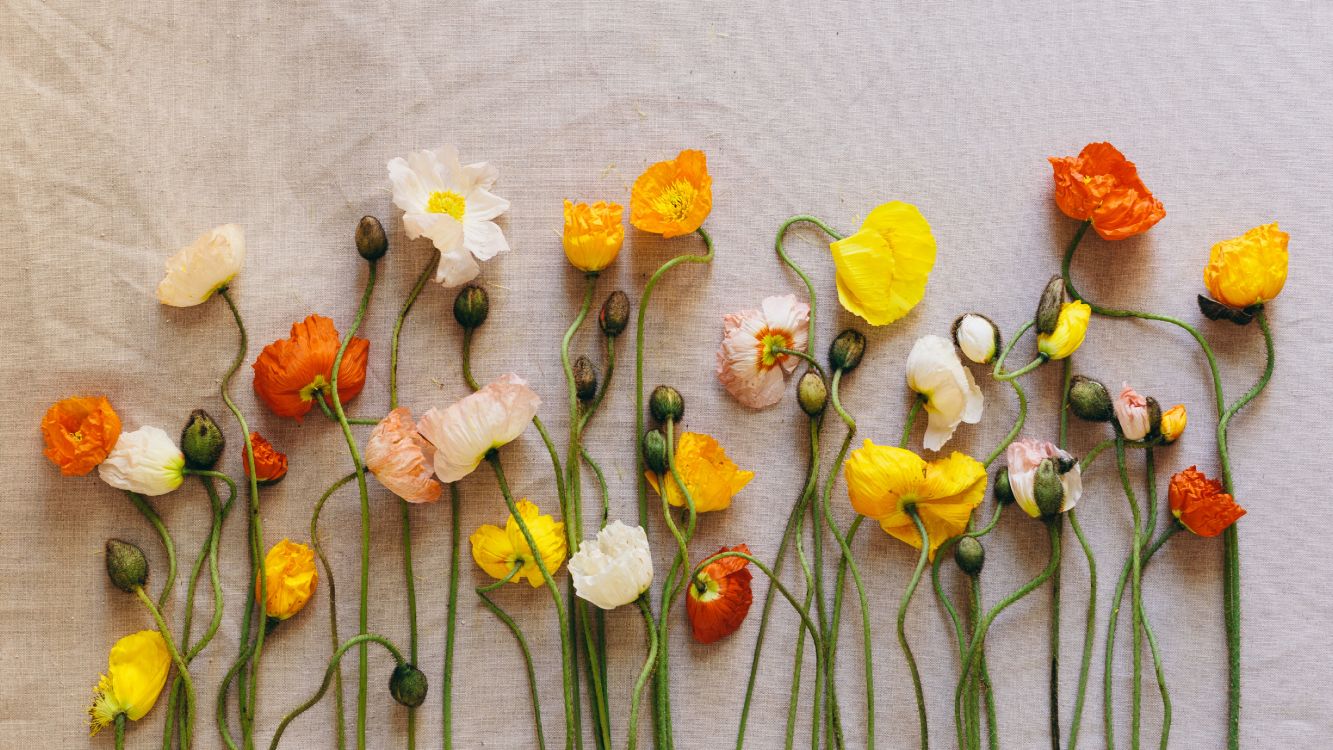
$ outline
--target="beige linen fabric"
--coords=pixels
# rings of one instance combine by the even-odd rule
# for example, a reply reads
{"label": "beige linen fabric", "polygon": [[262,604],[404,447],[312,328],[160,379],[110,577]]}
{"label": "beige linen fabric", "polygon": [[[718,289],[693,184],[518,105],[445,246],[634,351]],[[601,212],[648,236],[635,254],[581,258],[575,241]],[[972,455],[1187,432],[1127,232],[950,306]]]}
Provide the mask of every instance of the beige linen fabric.
{"label": "beige linen fabric", "polygon": [[[875,203],[898,198],[918,205],[934,227],[940,254],[924,303],[899,323],[873,331],[838,308],[825,238],[803,226],[787,245],[818,283],[818,348],[849,324],[869,334],[867,361],[846,381],[845,400],[865,439],[896,441],[908,401],[902,366],[913,341],[976,309],[1010,332],[1026,320],[1076,226],[1054,208],[1046,159],[1107,138],[1133,158],[1169,213],[1148,235],[1112,245],[1091,237],[1074,263],[1078,284],[1095,301],[1161,311],[1198,323],[1217,349],[1229,399],[1248,389],[1263,365],[1259,330],[1203,321],[1194,303],[1210,244],[1274,219],[1292,234],[1291,282],[1270,309],[1280,357],[1273,386],[1234,422],[1231,443],[1243,505],[1245,746],[1313,749],[1327,745],[1331,569],[1326,552],[1329,334],[1330,11],[1323,3],[1022,3],[1003,13],[956,4],[564,3],[85,3],[8,0],[0,14],[0,256],[8,260],[0,302],[5,338],[0,545],[0,746],[85,747],[85,704],[115,638],[150,624],[140,607],[105,581],[102,540],[118,535],[144,546],[159,584],[166,564],[159,544],[122,494],[93,478],[63,479],[41,455],[37,424],[48,404],[69,394],[106,393],[130,428],[155,424],[174,434],[194,407],[212,411],[232,442],[223,468],[240,477],[238,432],[218,397],[219,378],[235,354],[237,335],[221,300],[187,310],[160,307],[152,296],[166,256],[218,223],[244,224],[250,252],[234,288],[252,337],[234,392],[253,425],[292,457],[289,478],[262,495],[266,541],[308,540],[311,504],[350,464],[338,427],[315,415],[301,423],[273,418],[252,398],[250,364],[262,346],[314,311],[348,326],[366,274],[351,237],[363,213],[383,218],[393,243],[362,334],[372,339],[368,386],[349,411],[369,417],[387,409],[387,348],[394,315],[432,247],[404,239],[384,163],[413,149],[456,143],[465,161],[492,161],[512,209],[501,222],[514,251],[483,265],[492,316],[477,338],[474,366],[483,381],[513,370],[544,397],[541,413],[562,445],[567,420],[557,341],[576,308],[582,282],[559,252],[562,198],[628,200],[629,184],[646,165],[688,146],[706,150],[714,180],[715,264],[678,268],[661,283],[649,314],[648,384],[673,383],[686,395],[686,428],[715,434],[738,464],[758,475],[728,511],[702,519],[695,554],[742,542],[770,560],[804,472],[804,424],[791,397],[763,412],[738,407],[712,375],[723,314],[802,287],[772,253],[773,232],[786,216],[808,211],[850,231]],[[1178,538],[1148,568],[1146,604],[1166,658],[1177,747],[1218,748],[1224,735],[1225,665],[1217,540]],[[1215,474],[1214,414],[1204,359],[1188,335],[1163,325],[1095,319],[1075,370],[1189,406],[1191,425],[1179,445],[1158,451],[1159,482],[1192,463]],[[535,747],[517,647],[470,590],[486,579],[463,551],[454,718],[457,747]],[[672,677],[680,748],[730,747],[759,620],[753,614],[739,634],[707,648],[690,642],[683,614],[673,620]],[[870,526],[854,541],[873,607],[879,746],[915,746],[915,706],[892,619],[915,552]],[[1046,746],[1047,590],[1000,616],[989,644],[1005,747]],[[1102,748],[1102,646],[1109,595],[1128,543],[1128,513],[1108,454],[1090,469],[1080,515],[1098,559],[1097,643],[1081,747]],[[432,690],[419,716],[420,747],[438,747],[449,518],[445,503],[412,508],[422,659]],[[274,634],[264,652],[259,740],[317,686],[329,652],[327,580],[309,608]],[[428,285],[403,333],[401,400],[418,412],[462,396],[451,292]],[[634,520],[632,344],[622,339],[612,391],[586,438],[611,480],[613,517]],[[220,747],[211,711],[218,681],[235,654],[245,586],[244,512],[227,521],[222,554],[227,603],[221,632],[194,668],[200,687],[199,748]],[[907,627],[926,681],[934,745],[952,747],[951,696],[959,658],[944,615],[928,588],[912,604]],[[406,641],[398,506],[372,479],[372,630]],[[556,621],[547,593],[514,585],[496,596],[525,628],[537,655],[548,741],[562,737]],[[751,720],[750,747],[780,747],[797,618],[778,602]],[[1009,512],[989,542],[984,596],[993,603],[1045,564],[1042,526]],[[345,488],[327,506],[322,527],[338,580],[340,633],[355,633],[358,572],[356,491]],[[1070,533],[1064,575],[1061,717],[1069,725],[1089,573]],[[609,615],[614,739],[623,744],[628,689],[644,652],[640,615],[630,607]],[[623,255],[598,284],[636,294],[651,271],[671,255],[699,249],[697,237],[665,241],[631,230]],[[837,677],[850,746],[864,744],[859,617],[849,598]],[[156,501],[189,567],[206,533],[207,505],[197,483]],[[532,430],[505,451],[515,491],[552,510],[550,462]],[[402,746],[406,713],[386,695],[390,661],[378,648],[371,654],[370,746]],[[1011,391],[987,381],[984,422],[961,428],[947,447],[983,456],[1013,424]],[[493,480],[484,470],[462,482],[464,534],[505,517]],[[1027,378],[1033,408],[1025,435],[1055,437],[1057,366]],[[284,747],[332,747],[329,699],[292,725]],[[1129,649],[1120,651],[1113,676],[1122,745],[1128,725]],[[158,744],[163,707],[129,730],[131,748]],[[1155,743],[1161,710],[1148,672],[1144,741]],[[1105,427],[1074,423],[1072,447],[1082,453],[1107,434]],[[649,526],[661,575],[672,552],[657,513]],[[826,467],[843,430],[831,420],[824,432]],[[839,482],[833,510],[844,525],[852,516]],[[574,350],[598,353],[590,326]],[[807,742],[808,681],[797,736]],[[195,623],[207,621],[210,597],[201,591]],[[179,623],[183,581],[169,607]],[[597,505],[590,474],[584,503]]]}

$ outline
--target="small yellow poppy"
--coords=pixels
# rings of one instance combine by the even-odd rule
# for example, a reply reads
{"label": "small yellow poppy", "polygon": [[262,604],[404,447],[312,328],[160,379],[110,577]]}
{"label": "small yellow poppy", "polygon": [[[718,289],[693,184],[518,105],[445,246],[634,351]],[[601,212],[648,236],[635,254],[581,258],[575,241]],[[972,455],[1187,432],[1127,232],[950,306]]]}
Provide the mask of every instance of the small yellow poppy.
{"label": "small yellow poppy", "polygon": [[1217,243],[1212,247],[1209,261],[1204,270],[1204,283],[1213,299],[1233,308],[1244,308],[1272,300],[1283,290],[1288,271],[1288,234],[1280,230],[1275,222],[1250,229],[1241,236]]}
{"label": "small yellow poppy", "polygon": [[[487,574],[498,580],[506,579],[517,565],[521,565],[520,571],[509,580],[515,584],[526,578],[533,588],[544,586],[544,578],[515,518],[511,515],[507,520],[505,530],[490,524],[481,525],[469,538],[474,560]],[[519,513],[532,535],[548,571],[553,575],[565,561],[567,550],[564,522],[555,521],[551,515],[542,515],[537,506],[524,498],[517,503]]]}
{"label": "small yellow poppy", "polygon": [[1183,433],[1186,427],[1187,421],[1186,407],[1182,404],[1178,404],[1162,414],[1160,425],[1160,430],[1165,442],[1170,443],[1176,441]]}
{"label": "small yellow poppy", "polygon": [[[724,450],[713,437],[702,433],[684,432],[679,436],[675,453],[677,468],[694,501],[696,513],[725,510],[729,506],[733,497],[754,478],[754,472],[742,470],[728,458]],[[665,481],[667,502],[672,506],[685,507],[684,499],[673,478],[667,477]],[[662,491],[658,477],[652,472],[647,472],[647,480],[660,495]]]}
{"label": "small yellow poppy", "polygon": [[936,258],[937,247],[928,222],[915,206],[898,200],[878,206],[870,212],[858,232],[830,244],[836,272],[836,283],[840,302],[845,309],[877,327],[903,318],[924,296],[926,284]]}
{"label": "small yellow poppy", "polygon": [[567,258],[572,265],[585,272],[598,272],[610,265],[616,258],[623,244],[625,233],[623,222],[623,207],[617,204],[599,201],[593,204],[575,203],[564,200],[564,222],[563,247]]}
{"label": "small yellow poppy", "polygon": [[95,690],[93,702],[89,709],[91,734],[95,735],[102,729],[115,722],[117,715],[124,714],[129,720],[138,721],[151,710],[166,681],[171,662],[171,658],[164,639],[157,630],[145,630],[125,636],[117,641],[109,653],[107,673],[102,675]]}
{"label": "small yellow poppy", "polygon": [[1038,334],[1038,350],[1049,359],[1054,360],[1064,359],[1072,355],[1082,344],[1085,338],[1091,314],[1091,308],[1085,303],[1077,300],[1063,303],[1059,315],[1055,330],[1049,334]]}
{"label": "small yellow poppy", "polygon": [[306,604],[314,592],[318,579],[313,550],[307,546],[284,539],[269,550],[265,559],[266,611],[267,617],[285,621],[298,613]]}

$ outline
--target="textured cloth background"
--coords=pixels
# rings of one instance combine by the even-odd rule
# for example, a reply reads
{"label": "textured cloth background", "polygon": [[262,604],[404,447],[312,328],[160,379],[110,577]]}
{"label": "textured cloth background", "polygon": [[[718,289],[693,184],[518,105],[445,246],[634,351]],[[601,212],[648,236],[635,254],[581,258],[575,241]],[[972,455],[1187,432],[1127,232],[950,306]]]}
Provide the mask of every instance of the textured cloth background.
{"label": "textured cloth background", "polygon": [[[102,540],[118,535],[144,546],[160,584],[166,562],[151,531],[122,495],[95,478],[63,479],[40,454],[39,417],[52,401],[71,394],[106,393],[130,429],[150,423],[175,433],[193,407],[211,410],[232,440],[224,468],[239,477],[239,436],[216,391],[238,341],[224,303],[167,309],[152,298],[166,256],[223,221],[245,225],[250,255],[234,289],[253,338],[234,392],[254,426],[292,457],[290,477],[263,495],[266,541],[308,540],[311,504],[350,464],[338,427],[322,419],[278,420],[254,403],[249,365],[263,346],[313,311],[348,326],[366,273],[351,244],[354,222],[365,213],[382,217],[393,241],[363,334],[372,340],[369,384],[349,411],[369,417],[387,409],[387,343],[394,315],[433,248],[404,239],[384,163],[413,149],[457,143],[465,160],[496,163],[513,252],[483,266],[492,315],[476,340],[475,369],[483,380],[515,370],[546,400],[541,413],[561,444],[567,421],[557,339],[576,308],[582,281],[559,252],[561,198],[628,200],[629,185],[645,165],[689,146],[706,150],[714,180],[715,264],[677,268],[660,284],[651,310],[647,383],[672,382],[686,395],[686,428],[716,434],[739,465],[758,474],[729,510],[701,520],[696,554],[743,541],[770,560],[804,472],[804,423],[791,397],[761,413],[736,406],[712,376],[722,314],[801,287],[772,253],[773,232],[788,215],[809,211],[847,230],[885,199],[916,203],[933,224],[940,252],[925,301],[902,322],[872,331],[837,308],[825,237],[798,228],[788,246],[819,284],[818,348],[848,324],[870,334],[867,361],[846,381],[845,400],[867,439],[895,442],[909,401],[901,367],[913,341],[976,309],[1011,331],[1028,318],[1076,225],[1054,208],[1047,155],[1075,154],[1086,142],[1108,138],[1133,158],[1169,213],[1148,235],[1115,244],[1087,239],[1073,269],[1082,291],[1101,303],[1151,309],[1198,322],[1218,350],[1229,398],[1249,387],[1263,366],[1259,330],[1203,321],[1194,304],[1210,244],[1274,219],[1292,234],[1290,284],[1271,310],[1280,359],[1272,387],[1234,422],[1231,442],[1243,505],[1245,744],[1253,749],[1326,747],[1330,578],[1326,534],[1330,332],[1328,227],[1333,16],[1325,3],[1026,3],[1005,13],[910,3],[787,4],[405,3],[84,3],[7,0],[0,15],[0,256],[8,260],[0,302],[3,323],[0,564],[0,744],[9,747],[84,747],[88,695],[116,637],[151,624],[139,604],[107,585]],[[1226,679],[1217,540],[1180,537],[1148,569],[1146,604],[1166,658],[1177,748],[1222,746]],[[1215,474],[1214,412],[1202,354],[1179,329],[1095,318],[1075,370],[1189,406],[1191,426],[1179,445],[1158,451],[1159,482],[1192,463]],[[535,747],[517,647],[470,590],[485,579],[464,550],[454,719],[458,747]],[[672,675],[680,747],[730,747],[759,619],[753,614],[739,634],[707,648],[690,642],[683,614],[674,620]],[[914,747],[917,731],[910,683],[892,619],[916,553],[870,526],[855,542],[872,604],[880,746]],[[1005,746],[1046,745],[1047,589],[999,617],[989,643]],[[419,412],[463,396],[451,292],[428,285],[403,333],[401,400]],[[1102,747],[1102,645],[1109,594],[1128,545],[1128,513],[1108,454],[1092,467],[1079,511],[1099,562],[1097,644],[1081,746]],[[310,607],[267,642],[258,739],[317,686],[329,652],[326,581]],[[433,682],[419,721],[422,748],[438,744],[449,506],[412,508],[424,670]],[[225,620],[215,643],[194,663],[200,694],[199,747],[219,747],[211,710],[220,676],[235,655],[245,582],[244,512],[234,512],[224,534]],[[613,389],[586,438],[612,482],[614,517],[634,518],[631,339],[623,339]],[[934,593],[920,591],[907,621],[928,692],[933,742],[951,747],[956,648]],[[372,630],[406,641],[397,501],[373,482]],[[778,602],[751,722],[750,747],[780,747],[797,617]],[[548,740],[562,736],[555,617],[546,593],[514,585],[496,597],[525,628],[537,655]],[[1044,529],[1015,511],[989,540],[984,595],[992,604],[1045,564]],[[341,632],[356,632],[357,494],[345,488],[328,505],[321,525],[339,582]],[[1068,727],[1087,599],[1087,569],[1070,533],[1064,576],[1062,714]],[[614,738],[623,743],[628,689],[645,649],[638,611],[609,614]],[[634,231],[598,289],[636,291],[665,258],[700,247],[696,237],[665,241]],[[838,677],[850,744],[864,741],[859,617],[848,599]],[[157,500],[188,568],[206,535],[207,503],[197,483]],[[550,510],[556,503],[545,453],[532,430],[505,452],[515,490]],[[1012,392],[987,381],[984,423],[962,427],[948,447],[983,456],[1014,422]],[[371,653],[371,746],[401,746],[406,716],[384,690],[392,662],[378,648]],[[493,479],[485,470],[463,482],[463,535],[505,516]],[[1028,377],[1033,410],[1026,434],[1054,438],[1058,366]],[[288,747],[331,747],[329,699],[290,728]],[[1129,650],[1113,670],[1122,744],[1128,727]],[[164,711],[130,728],[129,747],[156,745]],[[1146,671],[1145,742],[1156,742],[1161,704]],[[661,581],[671,550],[657,514],[650,525]],[[1107,429],[1074,422],[1073,449],[1085,452]],[[843,431],[834,419],[825,429],[826,464]],[[844,525],[852,518],[840,483],[833,509]],[[591,325],[576,341],[576,352],[598,352]],[[196,622],[207,622],[210,597],[201,592]],[[184,583],[170,601],[178,623]],[[806,682],[799,738],[809,722]]]}

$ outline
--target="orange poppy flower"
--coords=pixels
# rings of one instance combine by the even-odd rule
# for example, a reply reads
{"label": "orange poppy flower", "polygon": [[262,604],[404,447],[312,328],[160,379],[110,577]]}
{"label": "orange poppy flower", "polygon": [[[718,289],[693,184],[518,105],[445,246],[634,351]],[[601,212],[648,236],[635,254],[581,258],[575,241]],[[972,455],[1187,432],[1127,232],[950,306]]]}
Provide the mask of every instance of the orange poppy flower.
{"label": "orange poppy flower", "polygon": [[[316,396],[324,394],[331,386],[333,365],[340,343],[340,337],[331,320],[319,315],[311,315],[303,321],[293,324],[289,338],[277,340],[265,347],[254,363],[254,390],[261,400],[278,416],[293,417],[299,420],[313,407]],[[339,373],[339,398],[345,404],[361,393],[365,381],[369,341],[354,336],[344,354]]]}
{"label": "orange poppy flower", "polygon": [[1145,232],[1165,216],[1165,209],[1142,182],[1133,163],[1111,144],[1103,142],[1087,145],[1077,157],[1049,157],[1054,172],[1056,204],[1067,216],[1082,221],[1091,220],[1093,229],[1105,240],[1121,240]]}
{"label": "orange poppy flower", "polygon": [[1192,466],[1172,476],[1169,485],[1169,501],[1172,513],[1186,529],[1199,536],[1212,537],[1219,535],[1246,513],[1223,488],[1219,481],[1210,478]]}
{"label": "orange poppy flower", "polygon": [[[258,482],[265,485],[276,483],[286,475],[288,468],[288,459],[286,455],[276,450],[269,441],[264,438],[257,432],[252,432],[250,436],[254,449],[254,460],[256,477]],[[246,477],[250,477],[249,460],[243,460],[243,469]]]}
{"label": "orange poppy flower", "polygon": [[711,178],[707,171],[705,153],[695,150],[682,150],[675,159],[653,164],[635,180],[631,195],[631,224],[641,230],[670,238],[697,231],[712,209]]}
{"label": "orange poppy flower", "polygon": [[[747,615],[752,602],[751,574],[746,567],[749,561],[739,557],[727,557],[713,562],[703,569],[689,587],[686,602],[686,609],[692,628],[693,637],[701,643],[712,643],[736,631]],[[723,547],[719,552],[751,552],[744,543],[732,548]]]}
{"label": "orange poppy flower", "polygon": [[116,443],[121,432],[121,421],[104,396],[67,398],[53,404],[46,412],[41,422],[41,429],[45,445],[44,455],[56,465],[64,476],[84,476],[104,461]]}

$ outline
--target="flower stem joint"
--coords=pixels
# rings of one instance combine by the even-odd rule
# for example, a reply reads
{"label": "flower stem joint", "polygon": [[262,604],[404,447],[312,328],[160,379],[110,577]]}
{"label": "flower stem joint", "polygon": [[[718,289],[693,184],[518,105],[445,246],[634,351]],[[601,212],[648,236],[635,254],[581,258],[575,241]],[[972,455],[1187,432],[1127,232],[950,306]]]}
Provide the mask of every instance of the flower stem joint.
{"label": "flower stem joint", "polygon": [[388,247],[387,238],[381,223],[375,217],[367,215],[361,218],[355,230],[355,242],[358,253],[369,262],[374,262],[380,259],[387,253]]}
{"label": "flower stem joint", "polygon": [[465,330],[472,330],[481,326],[487,318],[489,310],[489,301],[487,292],[481,286],[474,284],[468,284],[461,289],[455,299],[453,309],[453,313],[456,320]]}
{"label": "flower stem joint", "polygon": [[680,393],[674,388],[664,385],[659,385],[652,392],[649,403],[651,415],[658,421],[664,423],[668,421],[678,422],[683,414],[683,400]]}
{"label": "flower stem joint", "polygon": [[147,583],[148,567],[146,559],[141,549],[135,545],[116,539],[111,539],[106,542],[106,569],[111,582],[118,588],[128,593],[132,593]]}
{"label": "flower stem joint", "polygon": [[212,470],[217,463],[225,449],[225,438],[217,424],[207,412],[201,409],[196,409],[190,415],[180,437],[180,446],[188,468],[198,470]]}
{"label": "flower stem joint", "polygon": [[829,354],[829,361],[833,370],[838,371],[849,372],[859,365],[864,355],[866,343],[864,335],[854,329],[847,329],[838,335],[830,345]]}
{"label": "flower stem joint", "polygon": [[424,703],[428,691],[428,681],[426,675],[412,664],[403,661],[395,667],[390,678],[389,684],[390,692],[395,701],[409,708],[416,708]]}

